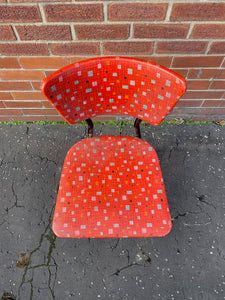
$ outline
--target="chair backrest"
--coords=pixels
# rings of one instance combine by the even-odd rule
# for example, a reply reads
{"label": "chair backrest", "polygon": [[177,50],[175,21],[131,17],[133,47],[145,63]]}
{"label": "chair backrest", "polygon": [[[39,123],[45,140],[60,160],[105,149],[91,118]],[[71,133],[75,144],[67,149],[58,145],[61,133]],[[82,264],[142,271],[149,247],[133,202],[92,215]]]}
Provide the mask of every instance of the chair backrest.
{"label": "chair backrest", "polygon": [[75,124],[82,121],[99,115],[114,114],[129,115],[143,120],[155,125],[159,124],[163,120],[186,90],[186,84],[184,79],[175,73],[163,67],[151,62],[131,58],[121,57],[100,57],[86,60],[72,64],[63,68],[49,76],[43,81],[41,89],[44,94],[66,121],[70,124]]}

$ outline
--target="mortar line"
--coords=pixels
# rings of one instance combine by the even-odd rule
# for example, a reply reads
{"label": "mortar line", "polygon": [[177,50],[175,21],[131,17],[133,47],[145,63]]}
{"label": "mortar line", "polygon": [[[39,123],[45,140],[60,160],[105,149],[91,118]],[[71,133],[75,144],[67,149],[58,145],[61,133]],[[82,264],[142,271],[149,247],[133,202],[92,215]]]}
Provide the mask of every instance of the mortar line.
{"label": "mortar line", "polygon": [[127,40],[133,41],[131,40],[133,40],[134,32],[133,34],[134,26],[134,22],[131,22],[129,25],[129,36]]}
{"label": "mortar line", "polygon": [[100,52],[100,56],[103,56],[103,44],[101,40],[99,43]]}
{"label": "mortar line", "polygon": [[74,25],[70,24],[70,29],[71,33],[72,41],[76,41],[77,39],[76,40],[76,35]]}
{"label": "mortar line", "polygon": [[[94,4],[98,4],[104,1],[105,0],[94,0],[90,2],[90,0],[89,1],[87,0],[77,2],[76,0],[68,0],[64,2],[51,1],[50,4],[56,4],[61,5],[61,4],[65,5],[72,4]],[[31,6],[35,4],[30,3],[26,3],[20,2],[22,3],[17,3],[9,2],[9,0],[6,0],[13,6],[17,6],[24,5]],[[125,3],[129,3],[134,2],[138,3],[141,1],[139,0],[124,0],[121,2]],[[177,0],[173,0],[170,2],[175,3],[185,2],[186,1]],[[141,2],[148,5],[149,1],[147,0],[145,0]],[[159,0],[152,0],[151,3],[159,3]],[[211,0],[200,0],[200,2],[211,2]],[[168,0],[161,0],[160,2],[164,3],[168,3]],[[44,0],[40,2],[47,5],[49,4],[47,1],[47,4]],[[110,0],[112,1],[108,1],[109,5],[111,3],[114,3],[114,1]],[[0,7],[1,6],[5,5],[5,3],[0,3]],[[217,1],[218,2],[221,0]]]}
{"label": "mortar line", "polygon": [[193,30],[194,25],[195,27],[195,22],[191,22],[189,26],[189,29],[187,34],[186,39],[190,40],[190,36]]}
{"label": "mortar line", "polygon": [[108,23],[108,14],[107,9],[108,11],[108,7],[107,3],[103,3],[103,16],[104,20],[102,20],[106,23]]}
{"label": "mortar line", "polygon": [[[188,39],[190,40],[182,39],[178,39],[158,38],[159,39],[153,38],[132,38],[131,40],[134,42],[150,42],[154,41],[173,42],[197,42],[195,43],[202,42],[215,42],[215,39]],[[10,42],[12,44],[16,44],[18,43],[23,44],[29,43],[27,44],[54,43],[71,43],[71,40],[21,40],[17,41],[8,40],[4,41],[1,41],[1,44],[6,44]],[[117,42],[126,43],[126,40],[122,39],[104,39],[100,41],[113,42]],[[82,39],[76,42],[83,42],[87,43],[94,42],[99,42],[99,39],[91,39],[85,40],[87,39]],[[216,39],[216,42],[224,42],[224,39]],[[200,54],[204,55],[204,53],[191,53],[191,55],[195,55]],[[217,56],[219,55],[216,53],[212,53],[212,55]],[[177,55],[182,53],[174,53]],[[164,53],[165,56],[168,53]],[[186,55],[186,53],[183,53],[183,55]],[[221,57],[224,54],[220,54]]]}
{"label": "mortar line", "polygon": [[42,24],[46,24],[47,23],[45,15],[44,10],[43,4],[38,3],[40,4],[38,4],[39,9],[42,19]]}
{"label": "mortar line", "polygon": [[[112,21],[107,19],[106,22],[112,25],[119,24],[127,24],[128,22],[132,22],[136,24],[156,24],[174,25],[178,24],[177,25],[181,24],[181,22],[179,21],[153,20],[150,21],[146,20],[134,20],[126,21],[128,20],[122,21],[124,20]],[[72,23],[74,24],[81,25],[85,24],[89,25],[93,24],[100,23],[100,24],[104,22],[104,20],[78,21],[70,21],[66,22],[62,21],[47,21],[46,18],[45,19],[45,23],[43,24],[51,25],[55,26],[55,22],[58,25],[67,25]],[[191,23],[195,24],[204,25],[220,25],[222,21],[215,21],[211,22],[201,21],[195,22],[197,21],[183,21],[182,20],[182,24],[186,24],[187,25]],[[11,22],[10,24],[13,25],[42,25],[44,21],[38,21],[34,22],[30,21],[25,23],[21,22]],[[10,23],[6,21],[4,22],[5,21],[1,22],[1,25],[10,25],[8,24]],[[43,8],[42,12],[44,16],[45,17],[44,10],[43,4],[39,3],[40,7],[42,7]]]}
{"label": "mortar line", "polygon": [[166,15],[164,21],[165,21],[169,22],[170,20],[171,13],[173,4],[174,3],[169,1],[168,4]]}
{"label": "mortar line", "polygon": [[16,38],[16,39],[15,43],[17,41],[21,41],[20,37],[16,29],[16,25],[11,25],[11,27]]}

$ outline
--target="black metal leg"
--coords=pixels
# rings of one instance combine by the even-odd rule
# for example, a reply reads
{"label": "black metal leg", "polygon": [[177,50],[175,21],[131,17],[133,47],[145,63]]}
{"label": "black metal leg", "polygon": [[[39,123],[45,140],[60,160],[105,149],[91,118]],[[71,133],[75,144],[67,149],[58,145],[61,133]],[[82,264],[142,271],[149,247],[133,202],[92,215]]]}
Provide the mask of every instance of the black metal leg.
{"label": "black metal leg", "polygon": [[136,137],[141,138],[140,126],[139,126],[142,120],[137,118],[136,117],[134,124],[135,131]]}
{"label": "black metal leg", "polygon": [[90,118],[85,120],[88,126],[88,137],[93,137],[93,128],[94,126],[92,121]]}

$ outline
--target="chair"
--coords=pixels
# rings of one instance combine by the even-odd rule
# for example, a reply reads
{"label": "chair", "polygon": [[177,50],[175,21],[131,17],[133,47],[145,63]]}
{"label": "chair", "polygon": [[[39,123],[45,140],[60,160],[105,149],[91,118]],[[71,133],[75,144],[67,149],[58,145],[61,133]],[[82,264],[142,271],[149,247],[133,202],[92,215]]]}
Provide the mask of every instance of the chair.
{"label": "chair", "polygon": [[[85,60],[65,67],[49,76],[43,81],[41,89],[44,94],[66,121],[71,125],[85,120],[88,125],[88,138],[82,140],[71,147],[66,156],[61,176],[57,200],[53,220],[53,230],[58,237],[94,238],[101,237],[151,237],[167,235],[171,228],[171,219],[162,176],[157,155],[153,147],[141,138],[139,123],[143,120],[157,126],[162,121],[186,90],[185,80],[173,72],[152,62],[122,57],[103,57]],[[136,137],[126,136],[103,136],[93,137],[93,123],[90,118],[107,114],[111,115],[116,114],[129,115],[136,118],[134,125]]]}

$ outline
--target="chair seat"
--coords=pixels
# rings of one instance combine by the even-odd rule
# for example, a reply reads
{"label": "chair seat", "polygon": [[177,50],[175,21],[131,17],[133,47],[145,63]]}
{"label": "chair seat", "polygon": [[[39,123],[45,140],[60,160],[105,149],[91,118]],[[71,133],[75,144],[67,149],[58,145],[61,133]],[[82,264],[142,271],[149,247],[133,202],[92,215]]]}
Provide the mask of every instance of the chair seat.
{"label": "chair seat", "polygon": [[103,237],[145,237],[164,236],[171,230],[171,220],[163,180],[157,155],[152,146],[146,142],[140,139],[127,136],[101,136],[82,140],[71,147],[66,156],[62,172],[59,189],[53,221],[53,229],[56,235],[60,237],[92,238]]}

